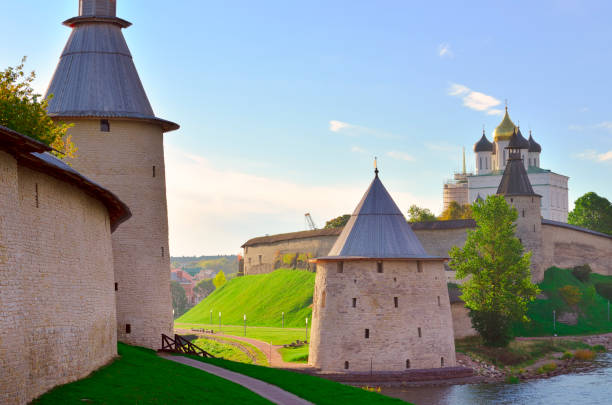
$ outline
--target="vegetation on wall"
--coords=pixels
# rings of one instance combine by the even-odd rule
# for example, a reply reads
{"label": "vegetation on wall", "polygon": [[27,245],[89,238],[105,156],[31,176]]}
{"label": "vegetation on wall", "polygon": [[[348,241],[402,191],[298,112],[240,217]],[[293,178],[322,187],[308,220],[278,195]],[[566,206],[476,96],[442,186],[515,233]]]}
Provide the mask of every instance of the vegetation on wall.
{"label": "vegetation on wall", "polygon": [[438,221],[437,217],[428,209],[419,207],[416,205],[411,205],[408,211],[408,222],[421,222]]}
{"label": "vegetation on wall", "polygon": [[469,204],[461,205],[455,201],[452,201],[446,209],[442,213],[438,218],[438,219],[443,221],[447,220],[466,219],[473,219],[472,210],[472,205]]}
{"label": "vegetation on wall", "polygon": [[350,218],[352,216],[349,214],[345,214],[327,221],[323,229],[327,229],[340,228],[344,227]]}
{"label": "vegetation on wall", "polygon": [[607,199],[598,195],[594,192],[588,192],[575,201],[575,208],[568,215],[568,223],[596,231],[612,235],[612,203]]}
{"label": "vegetation on wall", "polygon": [[450,266],[457,271],[456,278],[468,280],[461,286],[462,293],[461,297],[470,311],[473,327],[480,335],[487,346],[507,346],[512,337],[512,322],[526,319],[528,303],[534,300],[539,291],[531,281],[530,263],[531,252],[525,253],[522,244],[515,235],[517,212],[515,208],[507,204],[503,196],[491,195],[486,200],[476,201],[473,206],[473,214],[478,228],[469,231],[464,248],[453,247],[450,252]]}
{"label": "vegetation on wall", "polygon": [[22,134],[35,139],[55,149],[53,154],[61,158],[65,156],[73,157],[77,150],[70,137],[65,134],[71,125],[61,123],[56,123],[48,116],[46,112],[50,98],[42,99],[41,95],[35,93],[32,84],[36,76],[34,72],[28,73],[24,72],[25,56],[17,67],[9,67],[0,72],[0,124]]}

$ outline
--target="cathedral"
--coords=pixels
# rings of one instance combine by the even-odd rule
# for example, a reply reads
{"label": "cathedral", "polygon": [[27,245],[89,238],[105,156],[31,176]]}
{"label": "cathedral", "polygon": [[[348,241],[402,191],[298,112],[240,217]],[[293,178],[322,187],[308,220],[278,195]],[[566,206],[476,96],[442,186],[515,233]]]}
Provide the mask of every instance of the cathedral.
{"label": "cathedral", "polygon": [[568,210],[568,177],[543,168],[540,166],[541,145],[535,141],[530,131],[528,140],[522,135],[520,127],[516,126],[510,118],[507,107],[502,121],[495,129],[493,133],[493,142],[489,141],[484,131],[481,138],[474,144],[475,173],[456,173],[454,179],[444,185],[444,207],[446,208],[451,201],[455,201],[461,204],[471,204],[478,198],[485,198],[489,195],[496,193],[509,158],[506,148],[512,136],[516,133],[521,157],[534,191],[541,196],[541,214],[544,219],[562,222],[567,222]]}

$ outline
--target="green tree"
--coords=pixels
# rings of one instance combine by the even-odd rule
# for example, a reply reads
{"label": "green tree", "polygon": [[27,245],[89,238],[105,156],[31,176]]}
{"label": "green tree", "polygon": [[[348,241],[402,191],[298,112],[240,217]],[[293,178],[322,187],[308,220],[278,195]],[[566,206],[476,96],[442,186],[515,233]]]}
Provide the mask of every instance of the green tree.
{"label": "green tree", "polygon": [[467,239],[463,248],[453,247],[450,252],[450,266],[457,271],[457,279],[467,279],[461,287],[462,293],[461,297],[469,309],[473,325],[488,346],[506,346],[511,339],[511,322],[519,320],[527,321],[527,304],[534,300],[539,291],[536,285],[531,282],[530,264],[531,252],[525,253],[522,244],[515,235],[517,212],[515,208],[508,205],[503,196],[491,195],[486,200],[474,202],[472,209],[477,225],[476,230],[469,230]]}
{"label": "green tree", "polygon": [[575,208],[568,214],[568,223],[611,235],[612,235],[612,203],[607,199],[598,195],[594,192],[588,192],[575,201]]}
{"label": "green tree", "polygon": [[326,229],[341,228],[345,226],[349,220],[351,216],[350,214],[345,214],[330,220],[326,222],[324,229]]}
{"label": "green tree", "polygon": [[466,219],[470,219],[473,217],[472,212],[472,206],[468,204],[462,205],[453,200],[446,209],[442,213],[439,218],[439,220],[445,220]]}
{"label": "green tree", "polygon": [[13,67],[9,67],[0,73],[0,124],[29,137],[36,139],[55,149],[54,154],[59,157],[74,157],[76,150],[70,136],[65,134],[70,126],[64,123],[56,123],[46,113],[50,97],[41,101],[41,95],[35,93],[32,84],[36,77],[34,71],[28,74],[24,72],[24,65],[26,58],[24,57],[20,65]]}
{"label": "green tree", "polygon": [[175,281],[171,281],[171,287],[172,303],[174,311],[174,318],[177,318],[186,312],[188,308],[188,303],[185,291],[183,287],[181,286],[179,282]]}
{"label": "green tree", "polygon": [[219,272],[213,279],[213,283],[216,289],[218,289],[225,284],[227,280],[223,271],[219,271]]}
{"label": "green tree", "polygon": [[408,222],[421,222],[436,221],[437,217],[428,209],[419,207],[416,205],[411,205],[408,211]]}
{"label": "green tree", "polygon": [[212,293],[215,289],[215,286],[212,279],[208,278],[210,279],[204,279],[199,282],[198,282],[194,288],[194,293],[201,299],[206,297]]}

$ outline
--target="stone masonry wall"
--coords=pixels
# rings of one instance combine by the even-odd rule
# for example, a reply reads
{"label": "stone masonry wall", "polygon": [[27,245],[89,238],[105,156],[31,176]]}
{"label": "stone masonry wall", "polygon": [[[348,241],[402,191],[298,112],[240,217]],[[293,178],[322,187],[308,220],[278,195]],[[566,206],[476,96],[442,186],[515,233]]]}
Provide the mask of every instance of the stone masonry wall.
{"label": "stone masonry wall", "polygon": [[[450,305],[442,261],[422,262],[422,272],[417,272],[417,261],[384,261],[382,273],[378,273],[376,261],[344,261],[342,274],[337,271],[337,262],[325,262],[318,265],[315,285],[309,363],[323,371],[343,372],[390,371],[405,371],[409,359],[411,369],[437,368],[455,366],[455,353]],[[395,307],[394,297],[398,297],[398,306]],[[366,328],[370,335],[366,339]],[[354,308],[352,299],[356,299]],[[348,370],[344,365],[348,361]]]}
{"label": "stone masonry wall", "polygon": [[451,303],[451,310],[453,322],[453,326],[454,336],[457,339],[477,335],[476,330],[472,327],[471,320],[469,316],[469,310],[464,306],[466,305],[462,302]]}
{"label": "stone masonry wall", "polygon": [[0,291],[0,404],[22,404],[40,395],[52,387],[82,378],[109,361],[116,355],[115,298],[110,223],[106,206],[76,187],[31,169],[17,166],[2,154],[0,161],[0,252]]}
{"label": "stone masonry wall", "polygon": [[69,132],[79,149],[77,158],[72,162],[74,168],[113,192],[130,207],[133,216],[112,234],[115,276],[118,283],[117,302],[117,332],[119,340],[131,344],[157,349],[161,346],[161,333],[170,335],[173,329],[170,287],[170,270],[163,139],[162,129],[157,125],[137,121],[121,120],[110,120],[110,132],[100,132],[100,120],[77,120]]}

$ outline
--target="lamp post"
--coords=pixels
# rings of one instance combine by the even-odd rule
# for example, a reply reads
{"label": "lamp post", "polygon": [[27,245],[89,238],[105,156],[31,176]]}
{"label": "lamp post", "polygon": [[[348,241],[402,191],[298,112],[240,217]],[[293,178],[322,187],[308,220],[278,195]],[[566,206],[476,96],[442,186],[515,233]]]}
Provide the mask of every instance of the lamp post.
{"label": "lamp post", "polygon": [[284,312],[282,312],[282,328],[284,328]]}
{"label": "lamp post", "polygon": [[246,314],[243,315],[244,323],[244,336],[246,336]]}
{"label": "lamp post", "polygon": [[221,312],[219,312],[219,328],[221,332]]}
{"label": "lamp post", "polygon": [[306,327],[305,332],[306,332],[305,337],[305,342],[308,342],[308,318],[305,318]]}

